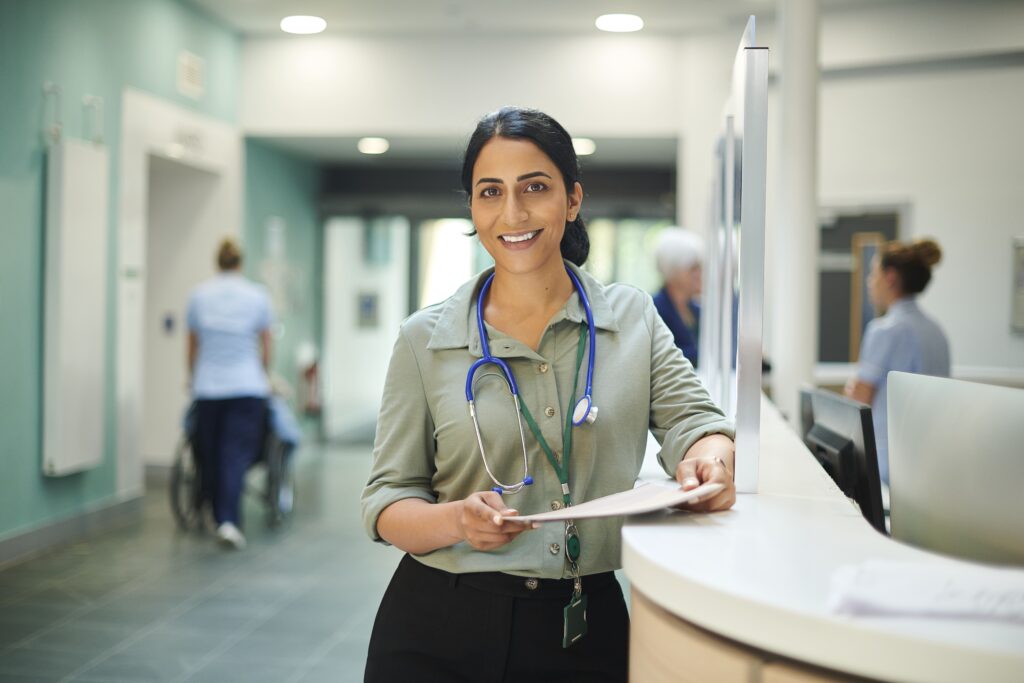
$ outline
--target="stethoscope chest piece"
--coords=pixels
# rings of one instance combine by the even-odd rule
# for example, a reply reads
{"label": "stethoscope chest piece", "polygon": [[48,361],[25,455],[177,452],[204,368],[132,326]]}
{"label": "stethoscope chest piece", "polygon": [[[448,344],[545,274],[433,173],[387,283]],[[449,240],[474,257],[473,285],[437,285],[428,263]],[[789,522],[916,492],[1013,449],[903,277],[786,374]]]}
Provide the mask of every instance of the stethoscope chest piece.
{"label": "stethoscope chest piece", "polygon": [[598,412],[598,408],[593,405],[592,398],[588,395],[584,395],[576,404],[573,414],[573,425],[580,426],[585,422],[592,425],[596,420]]}

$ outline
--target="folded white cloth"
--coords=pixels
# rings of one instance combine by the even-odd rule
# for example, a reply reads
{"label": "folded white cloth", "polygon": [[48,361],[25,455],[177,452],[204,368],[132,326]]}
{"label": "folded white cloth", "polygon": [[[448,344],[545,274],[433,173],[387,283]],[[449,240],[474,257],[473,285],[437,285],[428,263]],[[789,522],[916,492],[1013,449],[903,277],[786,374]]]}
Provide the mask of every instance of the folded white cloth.
{"label": "folded white cloth", "polygon": [[1024,623],[1024,570],[989,567],[955,561],[931,563],[868,561],[860,564],[842,567],[833,574],[830,587],[829,606],[833,612],[857,615],[934,617],[995,620],[1007,620]]}

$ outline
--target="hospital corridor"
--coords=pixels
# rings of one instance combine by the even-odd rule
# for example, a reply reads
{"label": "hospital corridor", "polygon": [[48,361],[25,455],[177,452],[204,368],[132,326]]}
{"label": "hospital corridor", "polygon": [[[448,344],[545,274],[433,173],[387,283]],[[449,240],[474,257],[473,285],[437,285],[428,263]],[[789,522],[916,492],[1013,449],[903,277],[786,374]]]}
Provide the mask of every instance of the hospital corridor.
{"label": "hospital corridor", "polygon": [[0,0],[0,683],[1021,683],[1024,679],[1024,74],[1024,1],[995,0]]}

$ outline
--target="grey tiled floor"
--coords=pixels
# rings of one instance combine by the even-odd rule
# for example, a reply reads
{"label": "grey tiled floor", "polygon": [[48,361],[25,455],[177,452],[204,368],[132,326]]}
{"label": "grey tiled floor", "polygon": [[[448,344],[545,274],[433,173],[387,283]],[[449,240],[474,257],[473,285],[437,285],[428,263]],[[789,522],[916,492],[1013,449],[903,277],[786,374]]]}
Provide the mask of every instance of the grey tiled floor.
{"label": "grey tiled floor", "polygon": [[369,446],[308,449],[299,455],[297,509],[294,518],[281,530],[268,530],[256,501],[246,501],[248,549],[229,553],[217,547],[210,535],[177,533],[171,518],[164,484],[154,484],[146,496],[144,519],[138,526],[97,536],[0,571],[0,682],[87,681],[96,683],[118,681],[233,681],[287,683],[360,681],[372,621],[381,596],[401,553],[369,542],[359,523],[359,495],[370,465]]}

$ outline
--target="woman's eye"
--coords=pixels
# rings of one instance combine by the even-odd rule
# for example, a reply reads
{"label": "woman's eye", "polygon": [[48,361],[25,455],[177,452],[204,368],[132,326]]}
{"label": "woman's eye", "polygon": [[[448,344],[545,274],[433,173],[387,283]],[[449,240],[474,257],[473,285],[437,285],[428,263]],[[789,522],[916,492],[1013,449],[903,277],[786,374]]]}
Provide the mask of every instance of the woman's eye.
{"label": "woman's eye", "polygon": [[544,183],[538,182],[527,184],[526,191],[529,192],[541,192],[547,189],[547,187]]}
{"label": "woman's eye", "polygon": [[489,198],[498,196],[499,192],[498,188],[494,187],[487,187],[480,191],[480,196],[484,198]]}

